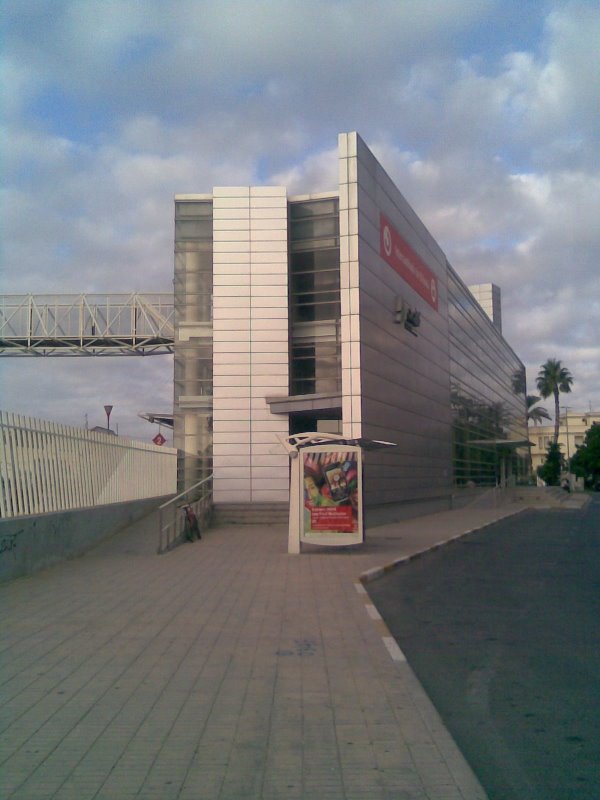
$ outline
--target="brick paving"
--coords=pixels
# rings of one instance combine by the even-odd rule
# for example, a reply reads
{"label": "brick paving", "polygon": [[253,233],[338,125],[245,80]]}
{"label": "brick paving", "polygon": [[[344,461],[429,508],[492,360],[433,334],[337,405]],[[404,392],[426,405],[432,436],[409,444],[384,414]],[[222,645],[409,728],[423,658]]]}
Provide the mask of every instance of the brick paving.
{"label": "brick paving", "polygon": [[486,796],[406,662],[392,658],[382,639],[386,628],[369,605],[358,576],[520,510],[513,506],[503,509],[454,511],[373,528],[364,547],[347,551],[323,550],[288,556],[286,527],[234,526],[210,529],[200,542],[185,545],[163,556],[155,555],[157,518],[149,517],[79,558],[0,586],[4,622],[0,637],[0,797],[18,800],[172,800],[296,800],[483,800]]}

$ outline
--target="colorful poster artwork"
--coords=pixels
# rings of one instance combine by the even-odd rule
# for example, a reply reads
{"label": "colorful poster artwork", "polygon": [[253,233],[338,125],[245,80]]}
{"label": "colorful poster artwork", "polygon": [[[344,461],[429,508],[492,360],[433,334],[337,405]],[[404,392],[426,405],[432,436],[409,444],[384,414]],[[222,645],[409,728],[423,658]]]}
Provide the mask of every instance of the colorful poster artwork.
{"label": "colorful poster artwork", "polygon": [[304,516],[304,534],[329,532],[340,533],[356,533],[359,527],[359,453],[355,451],[342,451],[325,450],[318,452],[311,451],[303,454]]}

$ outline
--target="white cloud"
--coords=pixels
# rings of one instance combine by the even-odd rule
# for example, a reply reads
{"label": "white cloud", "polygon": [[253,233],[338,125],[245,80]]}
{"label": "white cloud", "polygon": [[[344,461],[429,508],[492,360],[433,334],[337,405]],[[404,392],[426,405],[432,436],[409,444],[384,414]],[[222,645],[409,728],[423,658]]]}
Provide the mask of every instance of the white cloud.
{"label": "white cloud", "polygon": [[[505,333],[533,375],[542,361],[558,354],[577,378],[572,401],[600,406],[600,372],[598,364],[600,229],[596,222],[600,198],[599,118],[600,12],[594,2],[550,2],[525,11],[520,3],[458,0],[365,3],[360,0],[179,2],[166,7],[155,0],[81,3],[64,0],[22,0],[5,4],[6,159],[4,290],[12,292],[170,290],[172,275],[172,207],[174,193],[210,191],[213,185],[277,182],[295,193],[333,189],[337,181],[334,147],[337,131],[359,130],[467,283],[494,281],[503,287]],[[71,377],[72,366],[55,361],[10,362],[11,397],[30,396],[37,363],[46,388],[56,376],[55,389],[73,417],[81,417],[93,397]],[[123,409],[132,393],[127,371],[133,367],[143,398],[153,397],[146,377],[159,369],[152,359],[102,361],[102,383],[111,375]],[[91,376],[96,360],[78,359]],[[170,393],[157,395],[170,405]]]}

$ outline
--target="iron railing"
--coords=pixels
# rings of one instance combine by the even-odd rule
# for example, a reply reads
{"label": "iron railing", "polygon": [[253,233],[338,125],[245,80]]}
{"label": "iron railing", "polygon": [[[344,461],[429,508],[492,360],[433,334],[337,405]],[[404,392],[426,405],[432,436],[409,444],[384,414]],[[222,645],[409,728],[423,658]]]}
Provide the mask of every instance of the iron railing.
{"label": "iron railing", "polygon": [[190,505],[196,516],[201,530],[205,529],[212,513],[213,481],[212,473],[201,481],[162,504],[159,508],[159,532],[157,554],[163,554],[184,542],[185,514],[185,507]]}

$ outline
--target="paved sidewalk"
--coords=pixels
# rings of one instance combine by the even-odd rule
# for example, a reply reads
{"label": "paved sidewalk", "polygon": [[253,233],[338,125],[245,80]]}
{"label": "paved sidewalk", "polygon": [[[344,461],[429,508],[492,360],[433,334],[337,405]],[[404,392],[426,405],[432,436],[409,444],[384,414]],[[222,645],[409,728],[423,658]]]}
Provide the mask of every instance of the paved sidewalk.
{"label": "paved sidewalk", "polygon": [[5,800],[126,800],[130,799],[237,800],[242,798],[344,800],[478,800],[484,793],[401,654],[386,637],[386,631],[358,576],[520,510],[515,506],[504,509],[448,512],[371,529],[365,547],[345,552],[326,550],[288,557],[285,527],[235,526],[210,529],[202,540],[156,557],[156,520],[151,516],[78,559],[0,587],[4,616],[1,638],[0,796]]}

